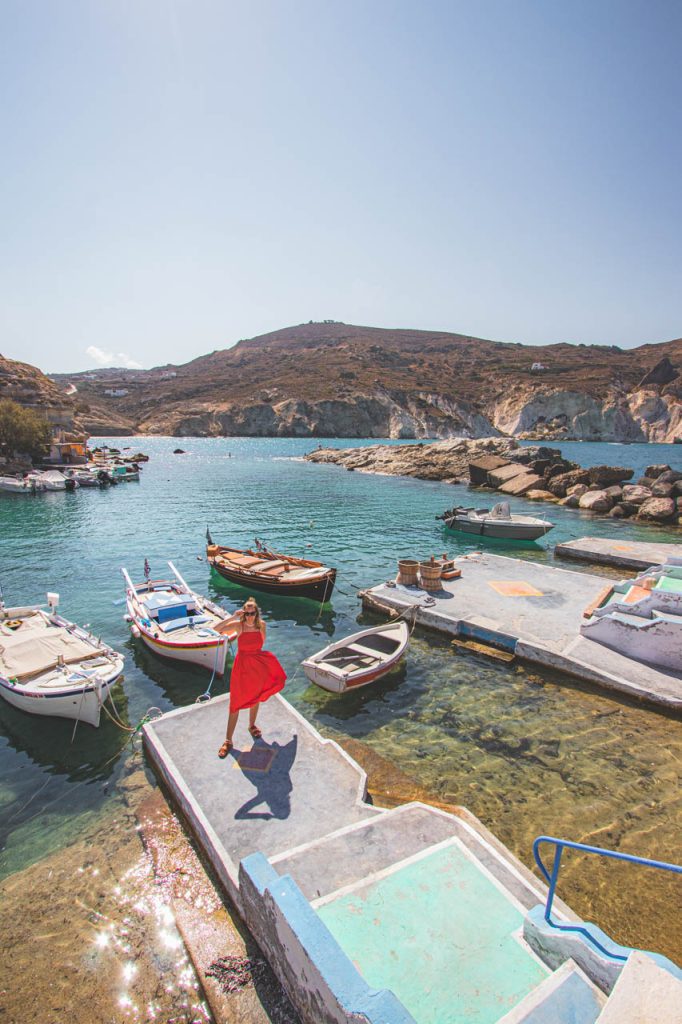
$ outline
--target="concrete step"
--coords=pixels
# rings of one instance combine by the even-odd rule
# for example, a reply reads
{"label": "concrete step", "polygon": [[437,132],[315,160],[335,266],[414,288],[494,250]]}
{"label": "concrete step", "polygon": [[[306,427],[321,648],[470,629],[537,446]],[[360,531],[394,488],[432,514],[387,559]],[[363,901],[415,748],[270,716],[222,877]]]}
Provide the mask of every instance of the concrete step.
{"label": "concrete step", "polygon": [[568,960],[506,1015],[499,1020],[497,1024],[595,1024],[606,1001],[604,994],[595,986],[574,961]]}
{"label": "concrete step", "polygon": [[370,819],[338,829],[330,834],[269,858],[271,864],[280,875],[291,875],[305,896],[312,901],[318,899],[396,864],[456,835],[456,823],[449,817],[419,804],[407,804],[379,814]]}
{"label": "concrete step", "polygon": [[679,1024],[682,1019],[682,979],[658,963],[647,953],[634,951],[630,956],[618,979],[598,1020],[598,1024],[647,1024],[652,1021],[658,1024]]}

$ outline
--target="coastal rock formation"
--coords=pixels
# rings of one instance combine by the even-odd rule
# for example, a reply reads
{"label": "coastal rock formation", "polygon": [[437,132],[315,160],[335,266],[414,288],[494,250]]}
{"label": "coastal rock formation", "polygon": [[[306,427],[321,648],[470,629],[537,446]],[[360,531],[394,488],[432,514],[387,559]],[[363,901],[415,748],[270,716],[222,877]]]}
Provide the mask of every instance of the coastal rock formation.
{"label": "coastal rock formation", "polygon": [[344,449],[321,448],[306,455],[305,460],[316,463],[330,463],[349,470],[390,475],[402,475],[431,480],[455,481],[467,477],[469,462],[484,458],[506,456],[506,462],[517,451],[521,451],[514,439],[500,438],[485,438],[478,440],[464,440],[440,441],[427,444],[393,445],[373,445],[368,447]]}
{"label": "coastal rock formation", "polygon": [[54,378],[63,386],[75,389],[98,425],[111,413],[113,427],[130,422],[134,431],[175,435],[442,438],[511,435],[545,440],[570,438],[618,441],[672,441],[682,434],[682,392],[678,368],[682,366],[682,340],[623,351],[615,346],[554,345],[523,346],[440,332],[370,328],[331,322],[306,323],[247,340],[182,365],[159,367],[149,371],[108,369]]}

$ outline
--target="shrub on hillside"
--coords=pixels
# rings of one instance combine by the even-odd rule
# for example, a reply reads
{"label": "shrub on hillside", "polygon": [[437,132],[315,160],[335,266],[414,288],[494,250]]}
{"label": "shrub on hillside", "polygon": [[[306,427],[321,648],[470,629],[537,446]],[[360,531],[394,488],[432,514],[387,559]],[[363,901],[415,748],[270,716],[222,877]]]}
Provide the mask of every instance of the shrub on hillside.
{"label": "shrub on hillside", "polygon": [[21,454],[29,455],[32,459],[44,456],[50,443],[51,431],[48,422],[33,410],[22,406],[10,400],[0,400],[0,454],[9,458]]}

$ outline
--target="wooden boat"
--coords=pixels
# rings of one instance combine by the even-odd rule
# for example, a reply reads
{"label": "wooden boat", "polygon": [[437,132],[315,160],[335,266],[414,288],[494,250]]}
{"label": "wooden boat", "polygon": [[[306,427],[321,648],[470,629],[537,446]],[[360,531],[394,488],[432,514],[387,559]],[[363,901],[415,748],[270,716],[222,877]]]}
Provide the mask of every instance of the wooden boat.
{"label": "wooden boat", "polygon": [[99,725],[101,707],[109,692],[120,676],[123,668],[123,657],[82,628],[57,614],[58,595],[50,593],[48,597],[49,612],[39,606],[7,607],[0,603],[0,694],[9,704],[31,714],[67,718],[85,722],[95,727]]}
{"label": "wooden boat", "polygon": [[409,643],[409,630],[405,621],[396,621],[358,632],[330,645],[301,663],[306,675],[311,681],[329,692],[340,693],[361,687],[384,675],[400,661]]}
{"label": "wooden boat", "polygon": [[220,576],[247,588],[284,596],[307,597],[324,603],[331,597],[336,577],[336,569],[327,567],[321,563],[278,553],[261,546],[258,550],[245,550],[213,544],[208,533],[207,560]]}
{"label": "wooden boat", "polygon": [[171,580],[150,580],[134,585],[126,570],[120,569],[126,582],[127,619],[133,636],[141,639],[150,650],[165,657],[198,665],[218,675],[224,675],[230,641],[236,639],[236,620],[226,617],[222,608],[192,591],[172,563],[167,562],[175,578]]}
{"label": "wooden boat", "polygon": [[511,513],[508,502],[499,502],[492,510],[456,507],[435,518],[442,521],[449,530],[470,534],[484,538],[535,541],[555,527],[553,523],[541,518]]}

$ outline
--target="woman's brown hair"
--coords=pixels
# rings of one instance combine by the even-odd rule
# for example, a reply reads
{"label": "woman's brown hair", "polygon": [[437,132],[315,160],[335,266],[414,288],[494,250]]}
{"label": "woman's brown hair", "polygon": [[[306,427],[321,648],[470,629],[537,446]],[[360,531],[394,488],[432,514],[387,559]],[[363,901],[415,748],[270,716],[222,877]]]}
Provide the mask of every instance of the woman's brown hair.
{"label": "woman's brown hair", "polygon": [[256,602],[255,598],[249,597],[244,603],[244,610],[246,610],[247,606],[253,605],[255,607],[256,613],[254,620],[254,625],[258,628],[260,628],[261,622],[260,611],[259,607]]}

